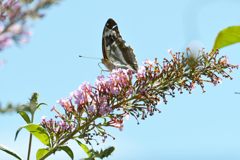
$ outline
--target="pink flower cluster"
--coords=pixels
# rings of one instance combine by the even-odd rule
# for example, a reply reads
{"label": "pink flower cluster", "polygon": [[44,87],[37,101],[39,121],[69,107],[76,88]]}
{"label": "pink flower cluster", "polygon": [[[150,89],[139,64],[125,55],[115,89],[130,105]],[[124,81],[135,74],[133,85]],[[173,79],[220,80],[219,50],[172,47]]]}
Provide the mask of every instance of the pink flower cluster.
{"label": "pink flower cluster", "polygon": [[19,16],[20,11],[21,13],[21,6],[19,2],[20,1],[14,0],[2,0],[4,1],[0,1],[1,10],[0,11],[0,20],[3,21],[9,21],[9,22],[14,20],[17,16]]}
{"label": "pink flower cluster", "polygon": [[0,50],[2,50],[7,47],[8,47],[14,43],[23,43],[27,42],[28,38],[30,34],[27,30],[24,24],[26,20],[22,19],[24,15],[23,5],[21,5],[19,1],[15,0],[8,0],[6,1],[1,1],[0,4],[0,21],[1,19],[0,28]]}
{"label": "pink flower cluster", "polygon": [[49,133],[54,133],[54,134],[59,136],[61,135],[65,135],[63,134],[70,133],[73,129],[74,131],[75,126],[71,125],[70,125],[66,122],[62,120],[60,121],[56,121],[52,119],[48,120],[47,121],[45,117],[43,117],[41,123],[41,125],[45,128],[46,128]]}
{"label": "pink flower cluster", "polygon": [[66,109],[70,107],[68,106],[72,103],[70,100],[74,99],[74,104],[78,107],[78,111],[85,109],[89,115],[96,115],[103,116],[108,114],[111,113],[115,106],[116,101],[125,98],[127,98],[132,95],[133,92],[132,79],[133,72],[130,70],[120,69],[116,69],[118,70],[113,70],[107,79],[102,75],[98,77],[95,83],[95,87],[86,82],[81,85],[80,85],[78,89],[72,92],[70,98],[64,99],[59,100],[59,102],[63,102],[68,101],[68,103],[59,103]]}
{"label": "pink flower cluster", "polygon": [[14,43],[24,43],[28,42],[29,37],[31,34],[26,26],[26,22],[29,18],[34,19],[41,18],[45,15],[39,12],[42,10],[58,2],[58,0],[39,0],[35,2],[36,1],[14,0],[0,0],[0,51],[7,47],[8,47]]}

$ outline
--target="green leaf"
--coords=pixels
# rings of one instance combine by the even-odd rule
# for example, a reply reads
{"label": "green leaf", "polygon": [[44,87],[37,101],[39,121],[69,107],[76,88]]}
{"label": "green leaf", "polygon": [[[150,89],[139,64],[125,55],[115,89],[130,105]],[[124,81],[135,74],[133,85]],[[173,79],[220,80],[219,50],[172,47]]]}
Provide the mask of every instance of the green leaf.
{"label": "green leaf", "polygon": [[44,148],[42,148],[38,150],[36,154],[36,159],[39,160],[40,159],[49,152],[49,150]]}
{"label": "green leaf", "polygon": [[43,105],[48,105],[45,103],[41,103],[39,104],[38,104],[36,108],[38,108]]}
{"label": "green leaf", "polygon": [[111,146],[111,147],[108,148],[102,151],[101,150],[99,154],[98,157],[102,159],[107,157],[110,156],[115,149],[115,148]]}
{"label": "green leaf", "polygon": [[4,151],[4,152],[8,153],[8,154],[13,156],[19,160],[23,160],[22,159],[19,155],[16,155],[18,154],[13,151],[7,148],[6,146],[0,145],[0,150]]}
{"label": "green leaf", "polygon": [[90,158],[92,157],[88,158],[83,158],[83,160],[95,160],[95,158]]}
{"label": "green leaf", "polygon": [[78,140],[75,141],[78,143],[78,144],[89,157],[91,156],[91,154],[89,148]]}
{"label": "green leaf", "polygon": [[217,36],[215,41],[213,49],[219,49],[233,44],[238,43],[240,42],[240,26],[231,26],[229,27],[228,27],[220,31]]}
{"label": "green leaf", "polygon": [[72,160],[74,159],[74,155],[71,149],[72,148],[70,148],[67,146],[61,146],[60,145],[59,150],[63,150],[70,156]]}
{"label": "green leaf", "polygon": [[23,127],[22,127],[18,128],[18,130],[16,132],[14,140],[16,141],[17,137],[19,133]]}
{"label": "green leaf", "polygon": [[31,123],[30,120],[30,119],[27,113],[23,111],[20,111],[18,112],[25,121],[27,123]]}
{"label": "green leaf", "polygon": [[48,146],[50,146],[50,140],[49,136],[47,132],[44,128],[39,125],[35,124],[28,124],[24,126],[19,128],[16,133],[15,137],[15,141],[21,129],[24,128],[27,130],[38,139],[44,144]]}

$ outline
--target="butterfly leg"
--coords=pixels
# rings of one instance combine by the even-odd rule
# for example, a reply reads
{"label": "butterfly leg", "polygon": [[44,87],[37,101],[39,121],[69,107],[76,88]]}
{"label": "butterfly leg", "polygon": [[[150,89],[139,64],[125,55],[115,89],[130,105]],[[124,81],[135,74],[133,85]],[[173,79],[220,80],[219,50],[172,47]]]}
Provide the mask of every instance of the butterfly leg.
{"label": "butterfly leg", "polygon": [[98,65],[101,70],[101,74],[104,72],[110,72],[108,70],[104,70],[101,66],[100,64],[102,64],[102,62],[99,62]]}

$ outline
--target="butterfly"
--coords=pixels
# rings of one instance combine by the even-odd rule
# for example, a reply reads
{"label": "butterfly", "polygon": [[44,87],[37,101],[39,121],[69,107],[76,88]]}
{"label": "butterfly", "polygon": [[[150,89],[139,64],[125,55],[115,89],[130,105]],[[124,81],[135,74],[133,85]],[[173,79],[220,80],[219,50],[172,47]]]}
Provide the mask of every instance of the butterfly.
{"label": "butterfly", "polygon": [[133,50],[130,46],[126,46],[125,42],[122,38],[118,29],[118,25],[117,24],[112,18],[108,19],[105,25],[103,30],[102,41],[102,49],[103,55],[102,62],[106,67],[110,71],[111,71],[118,68],[129,69],[136,71],[138,70],[138,66],[136,58],[133,52]]}

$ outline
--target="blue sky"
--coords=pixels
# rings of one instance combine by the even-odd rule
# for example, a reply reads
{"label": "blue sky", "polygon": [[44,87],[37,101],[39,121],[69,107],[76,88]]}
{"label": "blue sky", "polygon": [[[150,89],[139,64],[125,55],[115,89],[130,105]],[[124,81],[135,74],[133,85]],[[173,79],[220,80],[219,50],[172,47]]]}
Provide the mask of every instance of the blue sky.
{"label": "blue sky", "polygon": [[[121,34],[128,44],[134,49],[139,65],[146,59],[169,57],[167,50],[171,48],[175,51],[184,51],[187,45],[194,40],[200,41],[207,50],[211,50],[215,38],[219,30],[231,25],[240,25],[240,19],[239,8],[240,2],[236,0],[201,0],[197,1],[187,0],[178,1],[174,0],[163,1],[151,0],[147,1],[127,0],[116,2],[108,0],[102,1],[70,1],[66,0],[47,11],[46,17],[42,20],[31,23],[32,37],[28,44],[17,47],[12,47],[1,52],[0,58],[6,60],[7,64],[0,68],[1,78],[0,89],[0,101],[4,104],[10,101],[14,103],[25,103],[34,91],[40,93],[40,101],[47,103],[49,107],[43,107],[36,117],[36,123],[40,122],[41,116],[51,117],[53,115],[50,111],[52,105],[56,105],[56,100],[67,96],[83,82],[88,81],[92,84],[100,73],[97,60],[79,59],[78,54],[94,57],[102,57],[101,40],[103,27],[108,18],[113,17],[118,23]],[[239,95],[233,93],[240,90],[239,71],[233,74],[234,80],[224,80],[222,84],[218,86],[206,85],[207,91],[204,95],[198,87],[191,95],[185,93],[170,99],[167,105],[162,104],[158,105],[162,113],[149,118],[138,125],[133,117],[127,121],[122,132],[117,129],[109,129],[110,133],[115,136],[116,140],[108,140],[102,147],[114,145],[117,149],[109,159],[140,160],[150,159],[173,160],[223,160],[227,159],[236,160],[240,159],[240,129],[239,122],[240,118]],[[24,131],[19,134],[18,140],[14,142],[14,134],[18,127],[25,124],[17,114],[0,115],[0,144],[4,144],[18,152],[21,156],[26,157],[28,133]],[[221,49],[221,55],[227,55],[232,63],[239,64],[239,56],[240,44]],[[84,157],[76,144],[70,143],[75,153],[76,159]],[[66,159],[69,157],[64,153],[58,153],[48,159]],[[35,139],[33,153],[42,145]],[[1,160],[7,160],[11,159],[5,154],[0,152]]]}

